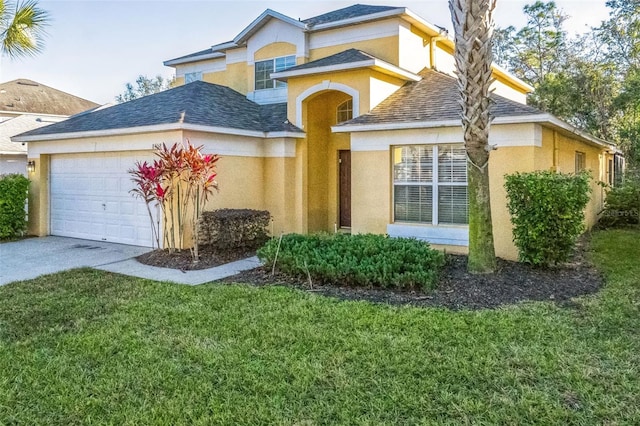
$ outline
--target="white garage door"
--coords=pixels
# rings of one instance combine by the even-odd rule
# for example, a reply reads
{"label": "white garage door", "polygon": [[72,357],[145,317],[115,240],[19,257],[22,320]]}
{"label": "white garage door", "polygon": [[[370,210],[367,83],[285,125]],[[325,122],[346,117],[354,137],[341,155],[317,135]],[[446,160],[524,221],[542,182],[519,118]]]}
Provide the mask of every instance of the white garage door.
{"label": "white garage door", "polygon": [[[153,160],[154,156],[148,152],[124,152],[119,153],[64,154],[52,156],[50,170],[50,208],[51,234],[54,235],[143,246],[151,246],[153,241],[149,216],[144,202],[136,198],[129,192],[135,186],[126,170],[133,168],[136,161]],[[158,212],[153,209],[154,216],[158,217]]]}

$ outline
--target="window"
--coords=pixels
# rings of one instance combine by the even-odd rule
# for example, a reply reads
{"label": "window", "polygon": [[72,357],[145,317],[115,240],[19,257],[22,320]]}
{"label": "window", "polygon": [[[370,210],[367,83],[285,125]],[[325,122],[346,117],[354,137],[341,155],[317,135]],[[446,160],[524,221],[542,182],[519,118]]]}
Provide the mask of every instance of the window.
{"label": "window", "polygon": [[414,145],[394,148],[394,221],[425,223],[436,225],[441,224],[468,224],[468,208],[466,154],[465,148],[457,146],[445,146]]}
{"label": "window", "polygon": [[268,89],[283,87],[286,87],[286,83],[275,80],[270,77],[273,72],[279,72],[295,66],[295,55],[291,55],[282,57],[261,61],[255,63],[255,90]]}
{"label": "window", "polygon": [[585,153],[576,151],[575,156],[575,173],[578,173],[586,169],[586,155]]}
{"label": "window", "polygon": [[337,110],[337,123],[341,123],[349,120],[353,118],[353,103],[351,99],[338,105]]}
{"label": "window", "polygon": [[185,84],[192,83],[190,82],[198,81],[202,80],[203,76],[202,72],[191,72],[189,73],[185,73],[184,78],[185,76]]}

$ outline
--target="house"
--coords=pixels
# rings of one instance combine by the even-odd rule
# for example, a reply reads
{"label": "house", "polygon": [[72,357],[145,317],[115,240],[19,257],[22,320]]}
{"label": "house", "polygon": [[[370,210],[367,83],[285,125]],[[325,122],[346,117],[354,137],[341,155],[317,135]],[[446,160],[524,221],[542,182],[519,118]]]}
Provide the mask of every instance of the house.
{"label": "house", "polygon": [[[208,207],[268,209],[273,217],[272,234],[345,231],[417,237],[451,250],[464,252],[468,244],[467,175],[454,75],[453,42],[443,29],[429,23],[406,8],[356,5],[300,21],[268,9],[230,40],[164,63],[176,70],[176,88],[25,133],[12,140],[29,143],[29,158],[37,163],[30,202],[30,232],[37,235],[51,234],[151,246],[151,235],[145,206],[127,192],[132,187],[127,171],[136,161],[153,159],[154,146],[187,140],[223,157],[218,164],[220,190]],[[526,105],[526,96],[533,88],[494,65],[493,123],[489,142],[496,147],[489,163],[497,256],[516,259],[503,184],[505,174],[543,169],[571,172],[588,169],[593,173],[593,194],[586,212],[588,225],[594,224],[603,202],[603,191],[595,182],[610,180],[615,146],[584,133],[550,115]]]}
{"label": "house", "polygon": [[11,137],[27,131],[61,121],[70,116],[98,106],[97,104],[27,79],[18,79],[0,84],[0,174],[27,173],[27,147],[25,143],[17,143],[11,142]]}

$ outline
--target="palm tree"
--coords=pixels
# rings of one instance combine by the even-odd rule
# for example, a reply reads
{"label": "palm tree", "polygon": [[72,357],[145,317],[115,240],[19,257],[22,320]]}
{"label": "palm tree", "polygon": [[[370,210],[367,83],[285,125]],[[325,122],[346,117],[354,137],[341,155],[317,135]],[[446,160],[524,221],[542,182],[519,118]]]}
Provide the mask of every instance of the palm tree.
{"label": "palm tree", "polygon": [[467,159],[469,203],[469,249],[468,270],[473,273],[487,273],[495,271],[496,264],[491,215],[489,175],[488,171],[490,148],[488,142],[491,119],[490,112],[490,86],[492,82],[492,44],[493,22],[492,13],[495,7],[495,0],[448,0],[455,34],[455,57],[462,110],[461,115]]}
{"label": "palm tree", "polygon": [[45,29],[50,20],[50,16],[48,12],[38,7],[38,0],[28,0],[15,2],[11,1],[0,0],[0,50],[2,54],[12,58],[16,58],[34,55],[40,52],[42,48],[42,42],[45,35]]}

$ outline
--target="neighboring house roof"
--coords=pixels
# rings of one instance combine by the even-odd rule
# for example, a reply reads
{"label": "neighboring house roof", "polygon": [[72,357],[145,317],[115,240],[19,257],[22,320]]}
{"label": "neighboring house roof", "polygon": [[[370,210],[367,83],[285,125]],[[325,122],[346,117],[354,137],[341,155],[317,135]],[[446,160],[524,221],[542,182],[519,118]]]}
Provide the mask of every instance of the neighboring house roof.
{"label": "neighboring house roof", "polygon": [[98,104],[70,94],[27,79],[18,79],[0,84],[0,111],[8,112],[18,114],[23,113],[46,114],[51,115],[70,116],[98,106]]}
{"label": "neighboring house roof", "polygon": [[402,8],[391,6],[381,6],[357,4],[345,8],[333,11],[327,13],[303,20],[303,23],[313,26],[327,23],[331,23],[348,19],[360,17],[373,14],[393,10],[400,9]]}
{"label": "neighboring house roof", "polygon": [[362,68],[371,68],[383,73],[411,81],[416,81],[421,79],[418,75],[389,63],[363,51],[352,48],[336,54],[303,64],[289,68],[287,70],[271,74],[271,77],[276,79],[285,80],[290,77],[306,75],[327,73]]}
{"label": "neighboring house roof", "polygon": [[0,122],[0,154],[22,154],[26,155],[27,151],[27,146],[20,143],[11,142],[11,137],[24,132],[45,126],[59,121],[60,119],[51,119],[54,117],[42,117],[30,114],[25,114]]}
{"label": "neighboring house roof", "polygon": [[151,126],[163,126],[162,131],[171,128],[211,130],[211,128],[224,129],[234,129],[253,132],[285,132],[304,133],[287,121],[286,104],[259,105],[249,100],[243,95],[227,87],[199,81],[185,85],[86,114],[82,114],[56,124],[21,134],[12,139],[20,141],[26,139],[36,140],[42,136],[68,135],[76,133],[97,132],[121,129],[149,128]]}
{"label": "neighboring house roof", "polygon": [[[457,81],[454,77],[429,69],[425,69],[418,74],[423,78],[419,81],[407,83],[369,112],[346,122],[333,126],[335,132],[346,132],[416,128],[460,126],[460,107]],[[493,93],[491,109],[495,124],[506,123],[544,123],[556,128],[572,133],[593,144],[610,148],[613,144],[588,134],[553,116],[534,107],[519,103]]]}

